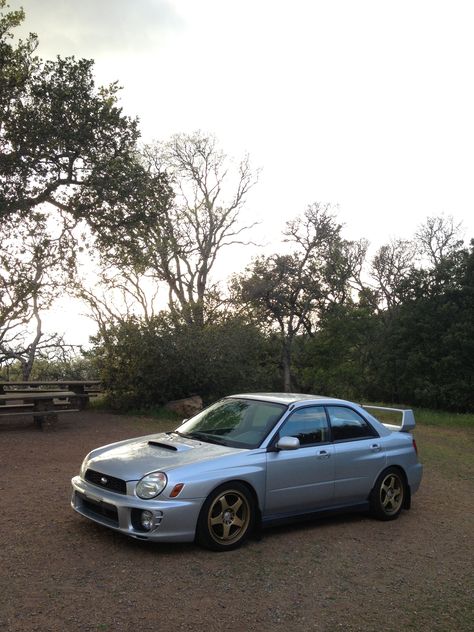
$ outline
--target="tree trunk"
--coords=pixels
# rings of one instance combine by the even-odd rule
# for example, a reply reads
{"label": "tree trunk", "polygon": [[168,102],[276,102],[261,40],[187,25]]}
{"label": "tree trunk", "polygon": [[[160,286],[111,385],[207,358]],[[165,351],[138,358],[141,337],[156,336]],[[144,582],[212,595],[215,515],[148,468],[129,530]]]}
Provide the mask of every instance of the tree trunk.
{"label": "tree trunk", "polygon": [[36,320],[36,334],[34,339],[27,349],[25,354],[26,356],[21,362],[23,378],[23,381],[29,381],[36,355],[38,345],[43,335],[42,330],[42,323],[39,310],[37,295],[35,293],[33,304],[33,313]]}
{"label": "tree trunk", "polygon": [[30,357],[25,361],[21,361],[22,379],[25,382],[29,382],[32,369],[32,367],[33,363],[31,358]]}
{"label": "tree trunk", "polygon": [[282,354],[283,376],[283,388],[284,392],[292,392],[291,377],[291,341],[285,340],[283,344]]}

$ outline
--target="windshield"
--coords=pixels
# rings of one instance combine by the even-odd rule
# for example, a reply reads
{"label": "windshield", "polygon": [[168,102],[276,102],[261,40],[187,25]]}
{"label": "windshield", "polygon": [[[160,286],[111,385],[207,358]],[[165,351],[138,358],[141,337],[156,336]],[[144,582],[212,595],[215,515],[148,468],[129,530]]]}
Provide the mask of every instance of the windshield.
{"label": "windshield", "polygon": [[287,408],[284,405],[245,399],[225,399],[214,404],[181,425],[176,431],[179,435],[212,443],[241,448],[257,448]]}

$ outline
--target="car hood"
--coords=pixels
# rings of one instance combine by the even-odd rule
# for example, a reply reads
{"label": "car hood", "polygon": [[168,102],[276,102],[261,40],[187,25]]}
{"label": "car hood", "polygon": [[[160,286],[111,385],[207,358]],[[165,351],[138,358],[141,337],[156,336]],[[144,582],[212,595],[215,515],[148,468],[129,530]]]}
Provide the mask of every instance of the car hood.
{"label": "car hood", "polygon": [[159,433],[125,441],[100,448],[94,451],[89,455],[86,466],[101,473],[116,477],[126,481],[138,480],[148,473],[154,471],[163,471],[167,472],[175,468],[199,462],[211,460],[227,454],[235,454],[243,450],[203,442],[182,437],[176,434]]}

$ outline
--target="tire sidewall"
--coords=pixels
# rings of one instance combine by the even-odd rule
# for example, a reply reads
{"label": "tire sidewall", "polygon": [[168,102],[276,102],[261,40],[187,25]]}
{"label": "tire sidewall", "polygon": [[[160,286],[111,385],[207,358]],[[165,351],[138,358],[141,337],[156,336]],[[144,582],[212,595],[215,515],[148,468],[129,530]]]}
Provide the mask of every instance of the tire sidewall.
{"label": "tire sidewall", "polygon": [[[400,514],[403,508],[407,492],[405,477],[404,477],[402,472],[396,467],[389,467],[380,474],[375,484],[369,497],[370,509],[372,516],[380,520],[387,521],[396,519]],[[402,486],[403,494],[400,506],[396,512],[392,513],[387,513],[382,505],[380,497],[381,485],[385,478],[390,475],[394,475],[398,478]]]}
{"label": "tire sidewall", "polygon": [[[205,501],[201,509],[197,522],[195,539],[198,544],[211,550],[220,552],[232,550],[238,548],[247,538],[254,528],[256,515],[254,498],[247,486],[237,481],[231,481],[228,483],[222,484],[211,492]],[[208,523],[208,513],[215,500],[225,492],[231,490],[235,491],[244,496],[248,504],[249,510],[249,520],[247,528],[238,540],[227,545],[217,542],[209,532]]]}

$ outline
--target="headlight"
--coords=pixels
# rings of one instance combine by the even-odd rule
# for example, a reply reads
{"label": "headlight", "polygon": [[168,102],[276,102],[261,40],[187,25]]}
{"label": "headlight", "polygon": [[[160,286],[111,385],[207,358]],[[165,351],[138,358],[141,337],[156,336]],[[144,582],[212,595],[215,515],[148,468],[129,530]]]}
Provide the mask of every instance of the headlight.
{"label": "headlight", "polygon": [[165,474],[161,472],[153,472],[143,477],[136,485],[136,495],[143,499],[149,499],[161,494],[167,483],[167,478]]}
{"label": "headlight", "polygon": [[83,480],[84,479],[87,468],[88,460],[88,456],[86,456],[81,465],[80,472],[80,476]]}

